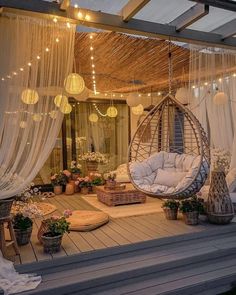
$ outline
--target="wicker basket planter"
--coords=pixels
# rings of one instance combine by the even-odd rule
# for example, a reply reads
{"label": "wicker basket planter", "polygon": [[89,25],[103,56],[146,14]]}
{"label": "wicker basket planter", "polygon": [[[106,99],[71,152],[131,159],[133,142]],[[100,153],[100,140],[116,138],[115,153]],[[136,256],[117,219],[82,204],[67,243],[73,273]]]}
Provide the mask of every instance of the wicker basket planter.
{"label": "wicker basket planter", "polygon": [[45,253],[49,253],[52,254],[60,251],[61,247],[62,239],[63,235],[60,235],[52,237],[48,234],[50,233],[44,233],[41,237],[42,242],[44,250]]}
{"label": "wicker basket planter", "polygon": [[195,211],[191,212],[187,212],[183,213],[182,212],[184,221],[187,225],[197,225],[199,221],[199,212]]}
{"label": "wicker basket planter", "polygon": [[41,245],[42,243],[42,235],[46,233],[47,231],[48,233],[49,228],[48,230],[48,225],[46,221],[47,220],[42,220],[40,227],[37,234],[37,237]]}
{"label": "wicker basket planter", "polygon": [[87,169],[88,173],[91,172],[97,171],[98,169],[98,163],[95,161],[87,161],[86,164],[87,165]]}
{"label": "wicker basket planter", "polygon": [[17,243],[19,246],[26,245],[30,242],[32,231],[32,227],[30,227],[25,230],[14,228],[15,235],[17,242]]}
{"label": "wicker basket planter", "polygon": [[0,219],[7,217],[11,216],[10,215],[11,210],[14,199],[12,197],[11,199],[3,200],[0,201]]}
{"label": "wicker basket planter", "polygon": [[177,220],[178,210],[178,209],[163,208],[164,213],[167,220]]}
{"label": "wicker basket planter", "polygon": [[55,195],[59,195],[62,194],[63,190],[63,187],[61,186],[56,185],[55,187],[54,185],[54,191]]}

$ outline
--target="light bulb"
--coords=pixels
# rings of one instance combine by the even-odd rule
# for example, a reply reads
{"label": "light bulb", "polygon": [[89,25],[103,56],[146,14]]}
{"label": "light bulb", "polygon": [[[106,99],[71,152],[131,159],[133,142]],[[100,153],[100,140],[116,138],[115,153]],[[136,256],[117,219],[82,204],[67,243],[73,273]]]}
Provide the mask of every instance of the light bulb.
{"label": "light bulb", "polygon": [[58,23],[56,22],[58,21],[56,17],[54,17],[53,20],[54,23]]}
{"label": "light bulb", "polygon": [[71,26],[69,22],[67,22],[67,28],[71,28]]}
{"label": "light bulb", "polygon": [[45,50],[47,52],[49,52],[49,48],[47,46]]}
{"label": "light bulb", "polygon": [[92,39],[93,39],[93,36],[91,34],[89,38]]}
{"label": "light bulb", "polygon": [[17,75],[17,73],[15,72],[13,72],[13,75]]}
{"label": "light bulb", "polygon": [[161,92],[158,92],[158,96],[162,95],[161,94]]}
{"label": "light bulb", "polygon": [[95,74],[95,71],[93,69],[92,73]]}
{"label": "light bulb", "polygon": [[59,42],[59,38],[56,38],[56,40],[54,40],[58,43]]}
{"label": "light bulb", "polygon": [[91,19],[90,15],[86,14],[85,16],[85,20],[88,21]]}
{"label": "light bulb", "polygon": [[40,58],[39,54],[37,57],[38,61]]}
{"label": "light bulb", "polygon": [[79,11],[78,14],[78,18],[81,18],[79,19],[83,18],[83,15],[81,11]]}
{"label": "light bulb", "polygon": [[74,8],[78,8],[78,4],[76,4],[75,3]]}
{"label": "light bulb", "polygon": [[234,72],[233,77],[236,77],[236,73],[235,74]]}
{"label": "light bulb", "polygon": [[24,69],[22,68],[20,68],[20,71],[24,71]]}
{"label": "light bulb", "polygon": [[92,45],[90,48],[91,52],[93,49]]}
{"label": "light bulb", "polygon": [[33,64],[30,62],[29,61],[28,66],[31,66]]}
{"label": "light bulb", "polygon": [[93,69],[95,66],[93,63],[92,65]]}
{"label": "light bulb", "polygon": [[148,97],[152,96],[151,95],[151,93],[148,93]]}
{"label": "light bulb", "polygon": [[95,57],[91,56],[91,60],[94,60],[94,58]]}
{"label": "light bulb", "polygon": [[0,79],[3,81],[6,79],[2,78]]}

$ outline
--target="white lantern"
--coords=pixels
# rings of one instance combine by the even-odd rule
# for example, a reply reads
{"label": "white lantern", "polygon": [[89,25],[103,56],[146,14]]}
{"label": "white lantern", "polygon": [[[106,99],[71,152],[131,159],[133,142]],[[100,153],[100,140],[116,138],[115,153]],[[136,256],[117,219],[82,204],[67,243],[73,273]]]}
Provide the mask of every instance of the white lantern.
{"label": "white lantern", "polygon": [[72,110],[72,106],[68,103],[66,104],[62,104],[60,108],[60,111],[65,114],[69,114]]}
{"label": "white lantern", "polygon": [[213,101],[215,105],[225,105],[228,101],[228,96],[223,92],[217,92],[213,98]]}
{"label": "white lantern", "polygon": [[49,115],[52,119],[56,119],[58,112],[59,111],[53,110],[49,113]]}
{"label": "white lantern", "polygon": [[138,96],[138,93],[130,93],[127,98],[126,101],[126,103],[129,105],[127,106],[134,107],[138,105],[141,104],[142,100],[141,97]]}
{"label": "white lantern", "polygon": [[79,74],[75,73],[72,73],[68,75],[64,82],[65,90],[70,94],[78,94],[82,93],[85,87],[85,83],[84,80]]}
{"label": "white lantern", "polygon": [[54,104],[58,107],[59,107],[60,109],[61,105],[68,104],[68,100],[67,96],[59,94],[60,95],[57,95],[54,99]]}
{"label": "white lantern", "polygon": [[28,89],[23,90],[22,94],[21,95],[21,100],[26,104],[35,104],[37,103],[39,99],[39,95],[38,95],[37,91],[28,88]]}
{"label": "white lantern", "polygon": [[107,116],[111,117],[112,118],[116,117],[118,114],[118,110],[115,108],[117,107],[111,106],[109,108],[108,106],[107,112]]}
{"label": "white lantern", "polygon": [[25,121],[21,121],[20,124],[20,128],[24,129],[25,127],[26,129],[27,123],[26,121]]}
{"label": "white lantern", "polygon": [[75,100],[79,101],[83,101],[87,100],[87,99],[89,96],[89,90],[86,86],[83,91],[79,94],[73,96]]}
{"label": "white lantern", "polygon": [[183,104],[188,104],[189,100],[190,94],[189,90],[186,88],[182,88],[184,87],[180,88],[176,91],[176,93],[175,98],[180,102]]}
{"label": "white lantern", "polygon": [[40,122],[42,119],[42,115],[40,114],[34,114],[32,117],[35,122]]}
{"label": "white lantern", "polygon": [[95,113],[93,113],[89,115],[89,121],[95,123],[99,120],[97,119],[99,119],[97,114]]}
{"label": "white lantern", "polygon": [[131,110],[134,115],[142,115],[144,110],[144,108],[142,104],[137,105],[139,106],[133,107],[132,106]]}

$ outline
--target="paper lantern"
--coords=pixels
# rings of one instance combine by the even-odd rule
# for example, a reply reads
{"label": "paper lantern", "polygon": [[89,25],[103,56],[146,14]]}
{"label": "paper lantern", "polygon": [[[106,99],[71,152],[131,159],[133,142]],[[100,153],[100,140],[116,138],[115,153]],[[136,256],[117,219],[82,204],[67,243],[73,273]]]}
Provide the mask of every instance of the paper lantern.
{"label": "paper lantern", "polygon": [[88,97],[89,99],[89,90],[86,86],[83,91],[79,94],[73,96],[75,100],[79,101],[83,101],[87,100]]}
{"label": "paper lantern", "polygon": [[97,114],[95,113],[93,113],[89,115],[89,121],[95,123],[99,120],[97,119],[99,119]]}
{"label": "paper lantern", "polygon": [[40,122],[42,119],[42,115],[40,114],[34,114],[32,117],[35,122]]}
{"label": "paper lantern", "polygon": [[213,101],[215,105],[225,105],[228,101],[228,96],[223,92],[217,92],[213,98]]}
{"label": "paper lantern", "polygon": [[141,97],[139,97],[137,93],[130,93],[127,98],[126,100],[126,104],[127,102],[128,106],[133,107],[137,106],[142,103],[142,101]]}
{"label": "paper lantern", "polygon": [[25,121],[21,121],[20,124],[20,128],[24,129],[25,127],[26,129],[27,123],[26,121]]}
{"label": "paper lantern", "polygon": [[62,104],[60,108],[60,111],[65,114],[69,114],[72,110],[72,106],[68,103],[66,104]]}
{"label": "paper lantern", "polygon": [[144,108],[142,104],[137,105],[139,106],[133,107],[132,106],[131,110],[134,115],[142,115],[144,110]]}
{"label": "paper lantern", "polygon": [[58,112],[59,111],[53,110],[49,113],[49,115],[52,119],[56,119]]}
{"label": "paper lantern", "polygon": [[70,94],[78,94],[82,93],[85,87],[85,83],[83,78],[78,74],[76,73],[72,73],[68,75],[64,82],[65,90]]}
{"label": "paper lantern", "polygon": [[116,108],[117,107],[111,106],[109,107],[108,107],[107,111],[107,115],[112,118],[116,117],[118,114],[118,112]]}
{"label": "paper lantern", "polygon": [[189,102],[190,93],[188,89],[186,88],[182,88],[184,87],[180,88],[176,91],[176,93],[175,98],[180,102],[183,104],[188,104]]}
{"label": "paper lantern", "polygon": [[35,104],[37,103],[39,99],[39,95],[38,95],[37,91],[28,88],[28,89],[23,90],[22,94],[21,95],[21,100],[26,104]]}
{"label": "paper lantern", "polygon": [[60,109],[61,105],[68,104],[68,100],[67,96],[59,94],[60,95],[57,95],[54,99],[54,104],[58,107],[59,107]]}

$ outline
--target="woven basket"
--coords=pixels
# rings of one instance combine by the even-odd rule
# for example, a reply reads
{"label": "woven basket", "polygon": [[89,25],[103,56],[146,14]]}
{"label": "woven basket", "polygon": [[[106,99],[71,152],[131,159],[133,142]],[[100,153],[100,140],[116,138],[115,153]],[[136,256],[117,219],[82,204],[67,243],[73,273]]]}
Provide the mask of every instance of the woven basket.
{"label": "woven basket", "polygon": [[88,161],[86,162],[88,173],[91,172],[99,170],[98,169],[98,163],[94,161]]}
{"label": "woven basket", "polygon": [[178,210],[179,209],[175,209],[165,208],[163,210],[165,214],[166,219],[169,220],[177,220]]}
{"label": "woven basket", "polygon": [[15,235],[17,242],[17,243],[19,246],[26,245],[30,242],[31,235],[32,233],[32,225],[31,227],[25,230],[18,229],[14,228]]}
{"label": "woven basket", "polygon": [[59,252],[61,248],[61,244],[63,235],[59,235],[54,237],[49,237],[44,235],[43,234],[41,238],[43,245],[45,254],[46,253],[50,253],[50,254],[54,253]]}
{"label": "woven basket", "polygon": [[47,232],[48,232],[49,228],[48,230],[48,223],[44,220],[42,220],[40,227],[37,234],[37,237],[41,245],[42,243],[42,235]]}
{"label": "woven basket", "polygon": [[182,212],[184,220],[187,225],[197,225],[199,220],[199,213],[196,211],[192,212],[189,212],[183,213]]}
{"label": "woven basket", "polygon": [[11,210],[14,199],[12,197],[11,199],[3,200],[0,201],[0,219],[7,217],[11,216],[10,215]]}

